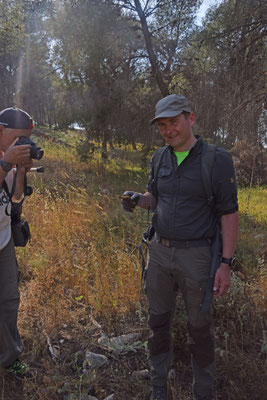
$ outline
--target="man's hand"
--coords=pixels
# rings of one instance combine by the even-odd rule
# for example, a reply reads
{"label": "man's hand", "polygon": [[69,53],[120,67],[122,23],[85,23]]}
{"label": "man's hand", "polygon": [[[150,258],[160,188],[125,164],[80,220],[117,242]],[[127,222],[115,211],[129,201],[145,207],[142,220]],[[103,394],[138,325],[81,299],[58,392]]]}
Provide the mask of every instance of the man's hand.
{"label": "man's hand", "polygon": [[31,168],[33,164],[33,160],[29,157],[27,158],[24,159],[24,160],[17,164],[17,175],[15,191],[13,198],[15,201],[21,200],[20,199],[24,191],[24,181],[25,175]]}
{"label": "man's hand", "polygon": [[230,286],[231,282],[231,272],[229,267],[227,264],[221,263],[221,264],[217,271],[215,276],[213,292],[216,297],[219,297],[226,293]]}
{"label": "man's hand", "polygon": [[11,164],[20,164],[24,161],[26,161],[30,159],[30,145],[23,145],[15,146],[15,144],[18,139],[18,137],[7,149],[2,158],[5,161],[10,163]]}
{"label": "man's hand", "polygon": [[20,174],[24,176],[25,174],[25,173],[29,172],[33,165],[33,161],[31,157],[25,159],[19,163],[18,164],[18,170],[17,172],[19,176]]}
{"label": "man's hand", "polygon": [[121,204],[124,210],[128,212],[133,212],[133,210],[136,206],[140,198],[141,194],[136,192],[130,191],[126,191],[123,193],[124,194],[118,197],[121,199]]}

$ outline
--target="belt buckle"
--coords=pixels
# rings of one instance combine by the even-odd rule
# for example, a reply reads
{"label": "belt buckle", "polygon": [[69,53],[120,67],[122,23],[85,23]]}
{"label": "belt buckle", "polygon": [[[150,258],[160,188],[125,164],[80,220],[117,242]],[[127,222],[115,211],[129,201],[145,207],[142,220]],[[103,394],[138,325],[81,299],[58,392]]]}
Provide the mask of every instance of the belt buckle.
{"label": "belt buckle", "polygon": [[161,242],[164,246],[169,247],[170,247],[170,241],[166,239],[162,238],[161,237]]}

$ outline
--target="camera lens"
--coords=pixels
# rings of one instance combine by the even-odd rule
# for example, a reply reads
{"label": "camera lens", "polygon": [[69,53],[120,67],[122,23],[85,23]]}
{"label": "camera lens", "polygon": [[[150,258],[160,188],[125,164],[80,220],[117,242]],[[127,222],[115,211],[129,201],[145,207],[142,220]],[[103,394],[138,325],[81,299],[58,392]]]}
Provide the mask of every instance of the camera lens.
{"label": "camera lens", "polygon": [[32,146],[30,149],[30,154],[31,158],[39,160],[43,157],[44,152],[40,147],[36,146]]}

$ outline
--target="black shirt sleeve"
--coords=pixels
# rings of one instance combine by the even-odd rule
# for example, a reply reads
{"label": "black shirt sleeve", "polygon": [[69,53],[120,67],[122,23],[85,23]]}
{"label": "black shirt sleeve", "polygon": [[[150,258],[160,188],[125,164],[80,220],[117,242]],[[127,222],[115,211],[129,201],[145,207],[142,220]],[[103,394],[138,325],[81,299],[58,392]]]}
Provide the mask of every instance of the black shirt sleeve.
{"label": "black shirt sleeve", "polygon": [[232,213],[238,210],[237,189],[236,180],[233,162],[232,157],[227,151],[221,148],[217,148],[215,156],[215,162],[212,175],[212,184],[214,192],[215,198],[215,206],[216,210],[219,215],[223,215]]}

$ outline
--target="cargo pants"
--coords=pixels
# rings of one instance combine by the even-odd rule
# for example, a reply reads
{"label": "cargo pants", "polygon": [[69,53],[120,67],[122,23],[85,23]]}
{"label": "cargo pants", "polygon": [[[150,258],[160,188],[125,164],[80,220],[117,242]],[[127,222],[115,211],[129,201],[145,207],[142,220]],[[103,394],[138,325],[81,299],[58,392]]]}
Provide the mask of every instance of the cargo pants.
{"label": "cargo pants", "polygon": [[208,278],[211,260],[210,246],[182,248],[167,247],[159,243],[155,236],[149,244],[149,254],[146,272],[145,287],[149,309],[149,318],[148,322],[151,330],[151,334],[148,340],[152,384],[160,386],[166,385],[169,367],[172,359],[173,347],[171,333],[171,323],[175,313],[176,297],[179,289],[184,300],[188,321],[188,344],[192,356],[193,378],[193,387],[194,399],[205,398],[212,399],[215,370],[215,356],[213,336],[211,330],[212,317],[211,312],[201,313],[201,307]]}
{"label": "cargo pants", "polygon": [[20,299],[18,287],[19,275],[15,249],[12,237],[11,239],[4,249],[0,250],[0,366],[3,367],[9,366],[19,356],[23,349],[23,345],[17,328],[17,317]]}

